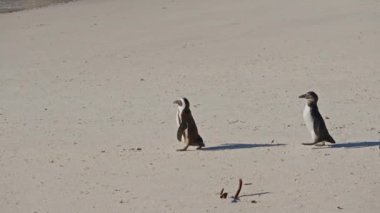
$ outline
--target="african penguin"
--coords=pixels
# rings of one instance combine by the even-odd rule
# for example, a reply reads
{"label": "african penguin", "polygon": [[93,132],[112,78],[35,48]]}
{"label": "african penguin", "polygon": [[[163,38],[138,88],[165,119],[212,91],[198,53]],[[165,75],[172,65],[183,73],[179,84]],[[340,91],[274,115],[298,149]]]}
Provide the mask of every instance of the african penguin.
{"label": "african penguin", "polygon": [[301,143],[304,145],[313,145],[324,146],[326,140],[326,142],[335,143],[334,139],[331,137],[327,129],[324,121],[318,109],[317,102],[318,102],[318,98],[317,94],[312,91],[310,91],[305,94],[299,96],[299,98],[304,98],[308,101],[307,102],[304,109],[303,116],[304,120],[309,131],[310,131],[313,142],[311,143]]}
{"label": "african penguin", "polygon": [[178,106],[176,119],[178,127],[177,133],[177,137],[178,141],[182,141],[185,143],[185,147],[182,149],[176,150],[179,151],[186,151],[189,146],[198,146],[197,150],[198,149],[200,149],[205,146],[202,137],[198,134],[198,130],[193,117],[190,110],[190,104],[187,98],[183,97],[178,100],[174,101],[174,104],[177,104]]}

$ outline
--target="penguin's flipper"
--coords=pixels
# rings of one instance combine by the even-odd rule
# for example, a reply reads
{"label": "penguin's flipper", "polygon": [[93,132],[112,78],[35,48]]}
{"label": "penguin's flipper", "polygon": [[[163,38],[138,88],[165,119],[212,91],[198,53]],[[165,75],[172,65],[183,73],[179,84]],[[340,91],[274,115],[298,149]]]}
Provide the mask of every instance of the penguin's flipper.
{"label": "penguin's flipper", "polygon": [[324,141],[332,143],[335,143],[335,141],[330,135],[328,131],[325,123],[323,119],[323,118],[319,112],[318,108],[313,108],[315,109],[311,110],[312,117],[314,117],[313,122],[314,131],[316,135],[317,136],[316,141],[321,142],[319,141]]}
{"label": "penguin's flipper", "polygon": [[330,137],[326,126],[324,120],[319,111],[317,107],[315,107],[311,109],[311,115],[313,118],[313,127],[316,137],[315,141],[322,142],[320,141],[325,141],[326,139]]}
{"label": "penguin's flipper", "polygon": [[187,124],[184,122],[182,122],[178,128],[177,133],[177,140],[180,141],[181,141],[182,135],[183,135],[186,128],[187,128]]}

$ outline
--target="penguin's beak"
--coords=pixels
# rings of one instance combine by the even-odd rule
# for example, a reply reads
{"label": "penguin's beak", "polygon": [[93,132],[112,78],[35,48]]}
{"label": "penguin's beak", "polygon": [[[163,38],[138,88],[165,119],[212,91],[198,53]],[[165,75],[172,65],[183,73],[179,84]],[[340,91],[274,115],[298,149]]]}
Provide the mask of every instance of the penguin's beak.
{"label": "penguin's beak", "polygon": [[299,98],[306,98],[306,94],[302,94],[304,95],[300,95]]}
{"label": "penguin's beak", "polygon": [[172,103],[174,104],[178,104],[179,106],[180,102],[179,100],[176,100]]}

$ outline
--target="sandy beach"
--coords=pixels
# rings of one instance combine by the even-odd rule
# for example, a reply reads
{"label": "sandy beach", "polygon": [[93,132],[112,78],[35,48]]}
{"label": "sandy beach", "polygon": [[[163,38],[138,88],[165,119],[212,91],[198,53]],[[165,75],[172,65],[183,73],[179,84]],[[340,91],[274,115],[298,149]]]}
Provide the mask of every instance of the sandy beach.
{"label": "sandy beach", "polygon": [[[327,0],[313,1],[237,0],[138,0],[83,0],[68,3],[0,15],[0,212],[62,213],[71,212],[300,212],[338,212],[367,213],[378,212],[380,208],[380,2],[376,0]],[[312,141],[302,117],[305,101],[297,97],[311,89],[319,95],[319,109],[331,134],[337,142],[335,146],[319,148],[300,144]],[[185,145],[177,140],[176,107],[172,102],[182,96],[189,98],[193,115],[207,147],[203,151],[191,147],[187,152],[176,152]],[[239,178],[244,180],[239,201],[233,203],[231,198],[237,190]],[[219,199],[219,193],[222,188],[228,193],[228,199]]]}

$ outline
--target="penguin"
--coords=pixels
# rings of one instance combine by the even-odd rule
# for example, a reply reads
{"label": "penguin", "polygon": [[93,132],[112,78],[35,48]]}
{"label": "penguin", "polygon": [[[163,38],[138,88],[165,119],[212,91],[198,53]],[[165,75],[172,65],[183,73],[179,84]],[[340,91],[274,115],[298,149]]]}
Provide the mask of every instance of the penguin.
{"label": "penguin", "polygon": [[316,93],[312,91],[310,91],[305,94],[299,96],[299,98],[305,98],[307,101],[303,113],[303,117],[307,127],[311,134],[311,135],[313,142],[309,143],[301,143],[304,145],[311,145],[324,146],[326,142],[335,143],[334,139],[330,136],[330,135],[323,119],[323,118],[320,113],[317,105],[318,99],[318,97]]}
{"label": "penguin", "polygon": [[187,98],[183,97],[178,100],[174,100],[176,101],[172,102],[178,106],[176,118],[177,124],[178,125],[177,136],[178,141],[182,141],[185,143],[185,147],[183,149],[179,149],[176,151],[186,151],[189,146],[197,146],[197,149],[200,149],[205,146],[205,145],[201,136],[199,135],[198,130],[190,109],[190,104]]}

